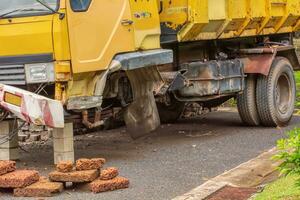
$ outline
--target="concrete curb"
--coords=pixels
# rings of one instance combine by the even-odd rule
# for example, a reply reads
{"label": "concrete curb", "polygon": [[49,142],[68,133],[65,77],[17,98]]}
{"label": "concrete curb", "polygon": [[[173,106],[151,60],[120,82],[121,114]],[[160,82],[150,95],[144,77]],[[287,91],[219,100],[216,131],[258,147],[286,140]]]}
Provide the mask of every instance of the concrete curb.
{"label": "concrete curb", "polygon": [[237,187],[254,187],[260,185],[265,179],[269,175],[276,171],[276,167],[281,163],[278,161],[271,160],[271,157],[275,155],[278,151],[274,147],[268,151],[261,154],[257,157],[246,162],[214,178],[208,181],[185,194],[180,196],[175,197],[173,200],[203,200],[222,188],[227,185]]}

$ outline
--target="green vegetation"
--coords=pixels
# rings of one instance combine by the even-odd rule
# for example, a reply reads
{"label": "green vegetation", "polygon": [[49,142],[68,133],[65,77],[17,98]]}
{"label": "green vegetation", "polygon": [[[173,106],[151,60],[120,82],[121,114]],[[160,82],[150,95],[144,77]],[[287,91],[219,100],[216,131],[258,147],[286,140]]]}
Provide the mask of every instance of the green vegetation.
{"label": "green vegetation", "polygon": [[295,184],[299,177],[295,175],[288,175],[290,176],[283,177],[279,179],[273,183],[265,187],[264,191],[263,192],[258,194],[254,199],[257,200],[299,200],[300,198],[300,190]]}
{"label": "green vegetation", "polygon": [[[280,152],[273,158],[275,159],[283,161],[282,164],[279,165],[279,169],[282,174],[287,175],[294,175],[300,176],[300,130],[299,128],[295,128],[287,133],[288,137],[289,138],[284,138],[277,141],[277,148]],[[298,180],[297,181],[297,185],[300,186],[300,179]]]}

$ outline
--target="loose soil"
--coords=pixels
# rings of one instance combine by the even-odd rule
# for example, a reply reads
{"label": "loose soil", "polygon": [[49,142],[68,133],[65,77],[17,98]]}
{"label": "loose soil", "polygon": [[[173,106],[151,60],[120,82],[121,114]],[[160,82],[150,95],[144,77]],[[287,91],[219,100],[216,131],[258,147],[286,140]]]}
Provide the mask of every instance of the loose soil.
{"label": "loose soil", "polygon": [[254,188],[238,188],[229,186],[225,186],[225,187],[213,194],[205,200],[245,200],[249,199],[252,195],[252,194],[256,193],[258,189]]}

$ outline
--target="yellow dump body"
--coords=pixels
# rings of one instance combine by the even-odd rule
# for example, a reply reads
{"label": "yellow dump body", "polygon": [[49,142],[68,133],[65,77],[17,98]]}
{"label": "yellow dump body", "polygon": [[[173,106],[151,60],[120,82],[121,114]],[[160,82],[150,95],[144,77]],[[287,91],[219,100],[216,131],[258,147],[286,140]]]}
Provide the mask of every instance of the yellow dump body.
{"label": "yellow dump body", "polygon": [[300,28],[300,0],[171,0],[162,0],[160,18],[162,23],[167,29],[176,30],[178,41],[185,41],[220,39],[260,35],[265,35],[279,33],[284,33],[296,31]]}

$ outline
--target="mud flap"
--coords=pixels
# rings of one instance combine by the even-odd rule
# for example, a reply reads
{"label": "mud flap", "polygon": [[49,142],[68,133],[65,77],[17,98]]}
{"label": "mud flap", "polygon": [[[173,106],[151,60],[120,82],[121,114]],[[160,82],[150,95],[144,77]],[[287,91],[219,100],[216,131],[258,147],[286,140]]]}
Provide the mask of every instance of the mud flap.
{"label": "mud flap", "polygon": [[148,67],[139,69],[127,71],[127,74],[131,84],[133,95],[133,102],[129,106],[126,111],[124,115],[125,122],[130,133],[131,137],[135,139],[146,135],[150,133],[158,128],[160,124],[160,120],[154,96],[155,91],[158,90],[163,83],[162,79],[156,67]]}

